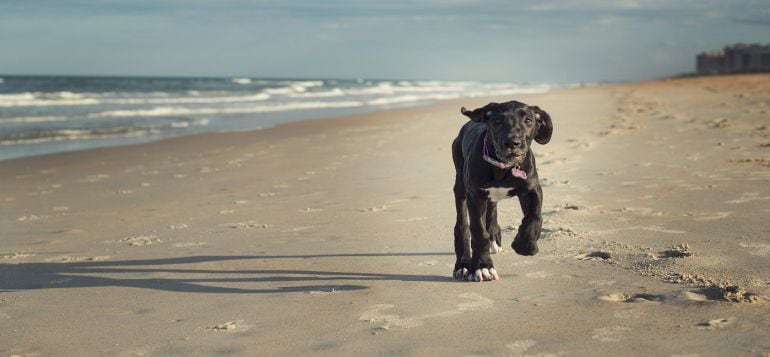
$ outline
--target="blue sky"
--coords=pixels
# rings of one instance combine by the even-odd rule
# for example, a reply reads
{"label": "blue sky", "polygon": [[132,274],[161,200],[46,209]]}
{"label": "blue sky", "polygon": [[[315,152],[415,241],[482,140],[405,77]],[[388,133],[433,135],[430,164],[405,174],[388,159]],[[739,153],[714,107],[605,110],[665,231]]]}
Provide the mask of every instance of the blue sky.
{"label": "blue sky", "polygon": [[283,0],[244,1],[118,0],[94,1],[42,0],[0,0],[0,74],[25,74],[286,77],[295,78],[371,78],[565,82],[654,78],[693,70],[695,54],[736,42],[770,42],[770,1],[690,0],[669,1],[615,0],[534,0],[516,1],[494,0],[399,0],[385,1],[347,0],[305,1]]}

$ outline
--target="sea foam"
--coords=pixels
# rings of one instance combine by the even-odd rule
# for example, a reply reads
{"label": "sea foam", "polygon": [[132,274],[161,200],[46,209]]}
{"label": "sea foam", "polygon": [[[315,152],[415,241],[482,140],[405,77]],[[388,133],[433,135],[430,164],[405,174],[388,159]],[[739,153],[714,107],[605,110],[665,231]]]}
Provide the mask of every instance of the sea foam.
{"label": "sea foam", "polygon": [[[549,84],[487,83],[472,81],[335,79],[328,80],[263,79],[244,77],[220,78],[120,78],[98,77],[33,77],[13,76],[12,82],[5,76],[0,84],[0,159],[18,156],[28,152],[52,152],[65,149],[91,147],[91,142],[109,145],[111,138],[121,138],[114,143],[127,143],[126,138],[136,138],[135,143],[149,138],[174,136],[194,132],[240,130],[259,128],[287,121],[365,112],[389,108],[420,105],[440,100],[491,96],[515,99],[517,95],[546,92],[557,86]],[[45,149],[13,149],[17,146],[48,142]],[[55,142],[77,142],[56,147]]]}

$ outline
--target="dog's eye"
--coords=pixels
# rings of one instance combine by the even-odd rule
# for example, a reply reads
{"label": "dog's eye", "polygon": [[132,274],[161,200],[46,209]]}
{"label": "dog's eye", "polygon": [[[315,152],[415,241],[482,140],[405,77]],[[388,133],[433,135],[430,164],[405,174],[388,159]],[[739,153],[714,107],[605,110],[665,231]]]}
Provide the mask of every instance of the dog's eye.
{"label": "dog's eye", "polygon": [[525,123],[529,125],[532,124],[532,119],[528,117],[526,118],[525,119]]}

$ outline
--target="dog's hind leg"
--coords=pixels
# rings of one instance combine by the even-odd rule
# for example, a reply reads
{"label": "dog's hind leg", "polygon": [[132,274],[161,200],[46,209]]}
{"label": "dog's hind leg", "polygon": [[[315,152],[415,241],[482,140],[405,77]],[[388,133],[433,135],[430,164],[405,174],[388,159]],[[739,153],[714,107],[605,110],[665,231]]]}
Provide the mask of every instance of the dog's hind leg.
{"label": "dog's hind leg", "polygon": [[502,247],[501,238],[501,230],[497,220],[497,203],[489,201],[487,205],[486,218],[487,228],[487,232],[489,233],[491,242],[490,247],[490,253],[493,254],[499,253],[503,251]]}

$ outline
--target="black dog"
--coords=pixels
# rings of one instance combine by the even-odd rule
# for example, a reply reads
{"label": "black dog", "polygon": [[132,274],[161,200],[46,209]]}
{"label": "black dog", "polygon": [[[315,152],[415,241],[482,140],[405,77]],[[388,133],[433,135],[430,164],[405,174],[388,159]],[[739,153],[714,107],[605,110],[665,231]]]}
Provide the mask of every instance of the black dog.
{"label": "black dog", "polygon": [[524,216],[512,245],[515,252],[521,255],[534,255],[538,252],[537,241],[541,232],[542,222],[541,207],[543,195],[530,145],[533,139],[540,144],[549,143],[553,129],[551,117],[540,108],[515,101],[504,103],[492,103],[472,111],[462,108],[461,113],[472,119],[462,127],[452,146],[452,151],[456,174],[454,189],[457,217],[454,233],[456,260],[453,274],[456,279],[466,279],[478,281],[499,279],[489,252],[501,252],[501,232],[497,220],[497,201],[517,195],[519,199]]}

